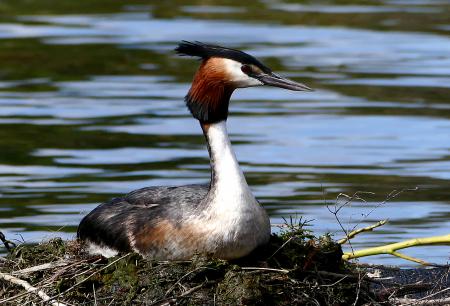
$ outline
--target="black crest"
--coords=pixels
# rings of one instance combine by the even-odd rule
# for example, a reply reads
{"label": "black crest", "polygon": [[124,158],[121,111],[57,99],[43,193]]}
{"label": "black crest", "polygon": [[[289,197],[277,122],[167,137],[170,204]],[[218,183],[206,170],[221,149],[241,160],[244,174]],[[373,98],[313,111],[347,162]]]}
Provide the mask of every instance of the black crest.
{"label": "black crest", "polygon": [[215,45],[205,44],[197,41],[195,42],[182,41],[175,50],[179,55],[185,55],[190,56],[199,57],[203,59],[207,59],[213,57],[228,58],[240,62],[244,64],[251,64],[256,66],[266,73],[270,73],[271,71],[269,68],[252,56],[246,53],[239,50],[223,47]]}

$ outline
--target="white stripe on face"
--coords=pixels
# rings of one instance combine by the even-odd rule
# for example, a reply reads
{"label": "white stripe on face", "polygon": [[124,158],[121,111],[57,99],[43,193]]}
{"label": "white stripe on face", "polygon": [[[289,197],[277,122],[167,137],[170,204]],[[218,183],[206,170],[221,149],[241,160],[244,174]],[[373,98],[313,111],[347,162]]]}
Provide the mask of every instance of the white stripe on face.
{"label": "white stripe on face", "polygon": [[220,60],[223,64],[227,75],[229,80],[237,87],[235,88],[241,88],[257,86],[262,86],[263,83],[256,79],[251,77],[244,73],[241,69],[242,63],[229,59],[223,58]]}

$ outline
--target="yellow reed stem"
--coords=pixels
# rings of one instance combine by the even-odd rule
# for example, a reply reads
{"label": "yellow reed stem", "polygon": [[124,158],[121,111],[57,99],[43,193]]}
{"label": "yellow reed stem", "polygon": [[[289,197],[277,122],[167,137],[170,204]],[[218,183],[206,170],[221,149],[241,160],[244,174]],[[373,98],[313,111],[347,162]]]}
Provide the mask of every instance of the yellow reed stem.
{"label": "yellow reed stem", "polygon": [[422,260],[412,257],[396,252],[397,250],[412,247],[418,246],[435,245],[450,245],[450,234],[446,235],[412,239],[387,245],[369,248],[364,249],[352,252],[347,252],[343,254],[342,258],[345,260],[355,259],[356,258],[384,254],[389,254],[408,260],[425,265],[431,265],[431,264]]}
{"label": "yellow reed stem", "polygon": [[337,241],[338,244],[343,244],[345,243],[356,236],[358,234],[364,232],[371,231],[376,228],[381,226],[387,223],[388,220],[386,219],[387,220],[382,220],[378,222],[375,224],[362,228],[355,230],[351,232],[345,237]]}

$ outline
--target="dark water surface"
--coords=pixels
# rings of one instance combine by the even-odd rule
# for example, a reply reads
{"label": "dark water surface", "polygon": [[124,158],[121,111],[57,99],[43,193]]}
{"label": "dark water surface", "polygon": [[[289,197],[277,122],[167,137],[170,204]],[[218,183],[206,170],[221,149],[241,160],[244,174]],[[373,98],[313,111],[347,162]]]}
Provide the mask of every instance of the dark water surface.
{"label": "dark water surface", "polygon": [[[82,217],[102,201],[143,186],[203,183],[209,179],[208,156],[198,123],[189,116],[183,102],[198,61],[174,56],[172,49],[181,39],[213,42],[245,50],[257,56],[279,73],[305,83],[317,90],[312,93],[296,93],[273,88],[256,88],[240,90],[233,95],[229,128],[236,152],[254,193],[269,212],[273,223],[283,223],[283,217],[301,215],[312,220],[312,229],[321,233],[330,232],[339,238],[344,234],[326,205],[334,206],[336,197],[341,193],[351,195],[358,191],[374,192],[361,195],[367,202],[356,201],[340,211],[338,217],[346,229],[369,224],[388,217],[391,222],[374,232],[362,235],[352,243],[355,249],[408,239],[450,233],[450,3],[446,1],[395,0],[375,1],[234,1],[164,1],[130,1],[125,6],[114,0],[85,1],[6,1],[0,2],[0,229],[11,239],[36,241],[55,236],[72,238]],[[405,253],[442,264],[449,260],[449,247],[413,248]],[[388,264],[408,264],[388,255],[364,260]],[[384,203],[391,191],[418,187],[417,191],[406,191]]]}

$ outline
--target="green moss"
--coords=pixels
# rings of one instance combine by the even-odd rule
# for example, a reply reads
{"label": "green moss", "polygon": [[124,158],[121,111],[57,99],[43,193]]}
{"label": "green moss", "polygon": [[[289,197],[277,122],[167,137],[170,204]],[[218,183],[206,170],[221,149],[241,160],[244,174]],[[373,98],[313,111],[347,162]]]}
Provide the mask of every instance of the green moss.
{"label": "green moss", "polygon": [[7,259],[12,260],[17,264],[16,268],[24,269],[24,268],[38,265],[51,262],[56,261],[64,257],[67,251],[66,244],[61,238],[57,238],[47,241],[49,242],[38,244],[23,244],[18,246],[11,254],[7,256]]}

